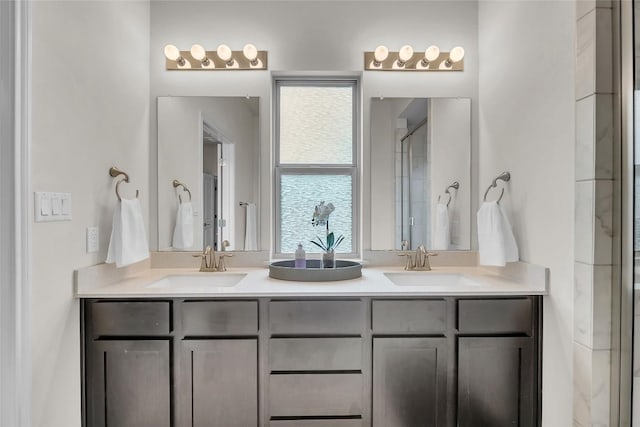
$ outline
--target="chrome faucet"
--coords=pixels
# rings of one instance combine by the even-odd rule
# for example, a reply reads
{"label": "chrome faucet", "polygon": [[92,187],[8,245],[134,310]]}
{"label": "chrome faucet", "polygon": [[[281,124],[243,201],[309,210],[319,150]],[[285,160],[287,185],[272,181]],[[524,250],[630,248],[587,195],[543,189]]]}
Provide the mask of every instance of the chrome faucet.
{"label": "chrome faucet", "polygon": [[201,257],[201,261],[200,272],[222,272],[226,271],[226,266],[224,260],[224,258],[233,256],[230,254],[220,254],[216,261],[216,254],[215,250],[210,246],[206,246],[202,254],[194,254],[193,257]]}
{"label": "chrome faucet", "polygon": [[421,245],[416,249],[414,257],[412,257],[411,253],[407,252],[401,254],[398,256],[406,256],[407,258],[404,269],[412,271],[431,271],[431,267],[429,257],[432,256],[437,256],[437,254],[428,252],[427,251],[424,245]]}

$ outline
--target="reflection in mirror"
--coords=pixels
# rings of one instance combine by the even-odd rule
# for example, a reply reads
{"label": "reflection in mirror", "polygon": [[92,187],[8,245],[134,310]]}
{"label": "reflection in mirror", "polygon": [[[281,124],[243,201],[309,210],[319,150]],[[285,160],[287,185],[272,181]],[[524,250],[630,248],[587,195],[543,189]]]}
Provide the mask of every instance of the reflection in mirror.
{"label": "reflection in mirror", "polygon": [[470,98],[373,98],[371,106],[371,244],[372,250],[413,250],[422,245],[431,250],[470,250],[471,192],[470,174],[471,124]]}
{"label": "reflection in mirror", "polygon": [[[259,168],[259,98],[227,97],[158,97],[158,233],[159,251],[179,250],[198,251],[209,245],[217,250],[259,250],[258,234]],[[176,179],[181,185],[174,185]]]}

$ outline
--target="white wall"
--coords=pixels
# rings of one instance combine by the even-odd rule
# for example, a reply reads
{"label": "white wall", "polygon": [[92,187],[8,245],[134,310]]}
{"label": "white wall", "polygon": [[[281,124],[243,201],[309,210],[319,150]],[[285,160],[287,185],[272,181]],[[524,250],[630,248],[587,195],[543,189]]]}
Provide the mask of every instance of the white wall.
{"label": "white wall", "polygon": [[[80,407],[81,403],[79,305],[73,294],[73,269],[103,262],[106,256],[113,209],[116,203],[113,180],[108,174],[109,166],[116,165],[130,174],[132,184],[120,186],[129,197],[139,188],[144,217],[148,219],[149,181],[148,153],[149,149],[149,4],[140,1],[94,2],[35,1],[32,6],[33,65],[31,182],[33,191],[72,192],[73,220],[69,222],[34,223],[32,230],[32,351],[33,365],[32,426],[37,427],[80,427]],[[95,254],[85,254],[85,227],[100,226],[100,251]]]}
{"label": "white wall", "polygon": [[504,170],[511,171],[512,178],[507,187],[502,203],[511,218],[522,261],[550,267],[550,295],[544,298],[543,355],[543,426],[572,426],[572,388],[574,208],[574,80],[575,58],[575,3],[570,1],[483,1],[479,2],[479,98],[480,102],[479,193],[480,197],[493,178]]}
{"label": "white wall", "polygon": [[[261,249],[269,249],[271,218],[271,125],[271,73],[319,72],[325,74],[351,72],[360,73],[363,68],[363,52],[384,43],[394,50],[407,43],[419,50],[436,43],[445,51],[459,44],[465,48],[465,71],[452,73],[407,73],[367,72],[362,74],[363,121],[362,126],[364,163],[363,202],[363,249],[370,249],[369,125],[370,101],[372,97],[468,97],[472,99],[472,127],[477,130],[477,1],[460,1],[399,2],[393,1],[363,2],[359,1],[331,2],[322,1],[266,2],[182,2],[151,2],[151,177],[156,176],[154,168],[157,161],[155,100],[157,96],[172,95],[260,96],[261,183]],[[225,43],[238,51],[247,42],[255,43],[259,49],[269,51],[269,71],[247,72],[179,72],[166,70],[162,47],[169,42],[186,51],[194,43],[199,43],[212,51],[219,43]],[[475,152],[477,143],[477,131],[472,131]]]}
{"label": "white wall", "polygon": [[241,250],[244,246],[245,208],[239,206],[237,201],[258,202],[258,159],[259,145],[255,134],[258,126],[258,119],[248,105],[249,101],[244,98],[204,97],[160,97],[157,102],[159,123],[158,142],[159,159],[158,182],[158,241],[160,250],[171,249],[173,232],[178,201],[176,192],[172,185],[174,179],[184,182],[191,191],[194,208],[197,215],[194,219],[194,244],[192,250],[201,250],[203,245],[202,176],[203,165],[202,132],[202,123],[203,119],[217,130],[234,145],[235,156],[232,187],[235,195],[233,205],[228,207],[233,217],[227,219],[228,226],[233,225],[234,236],[223,236],[232,243],[228,250]]}

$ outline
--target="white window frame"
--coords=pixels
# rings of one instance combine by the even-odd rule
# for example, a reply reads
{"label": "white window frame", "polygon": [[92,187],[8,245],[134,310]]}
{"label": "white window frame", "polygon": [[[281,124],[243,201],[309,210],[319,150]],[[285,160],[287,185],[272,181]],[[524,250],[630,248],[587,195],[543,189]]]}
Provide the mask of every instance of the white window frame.
{"label": "white window frame", "polygon": [[[338,254],[343,258],[355,258],[360,256],[360,190],[360,164],[359,157],[361,148],[360,139],[360,82],[358,78],[350,77],[279,77],[274,79],[273,111],[274,135],[274,214],[274,230],[273,249],[274,257],[289,256],[293,254],[281,252],[281,214],[280,210],[281,198],[281,175],[350,175],[352,179],[352,245],[351,252]],[[290,163],[282,164],[280,160],[280,88],[288,86],[337,87],[352,87],[352,164],[294,164]],[[309,212],[309,221],[311,221],[312,212]],[[320,253],[315,251],[309,251],[313,253]]]}

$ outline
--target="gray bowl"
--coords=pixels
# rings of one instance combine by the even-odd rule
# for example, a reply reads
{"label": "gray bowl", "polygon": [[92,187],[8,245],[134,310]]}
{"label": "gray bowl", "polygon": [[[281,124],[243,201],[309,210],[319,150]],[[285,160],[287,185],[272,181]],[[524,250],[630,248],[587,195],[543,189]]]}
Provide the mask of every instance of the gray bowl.
{"label": "gray bowl", "polygon": [[320,260],[306,260],[306,268],[302,269],[298,269],[294,268],[294,260],[272,262],[269,267],[269,277],[281,280],[304,282],[316,282],[335,281],[355,279],[361,277],[362,264],[354,261],[340,260],[335,260],[336,268],[321,268]]}

